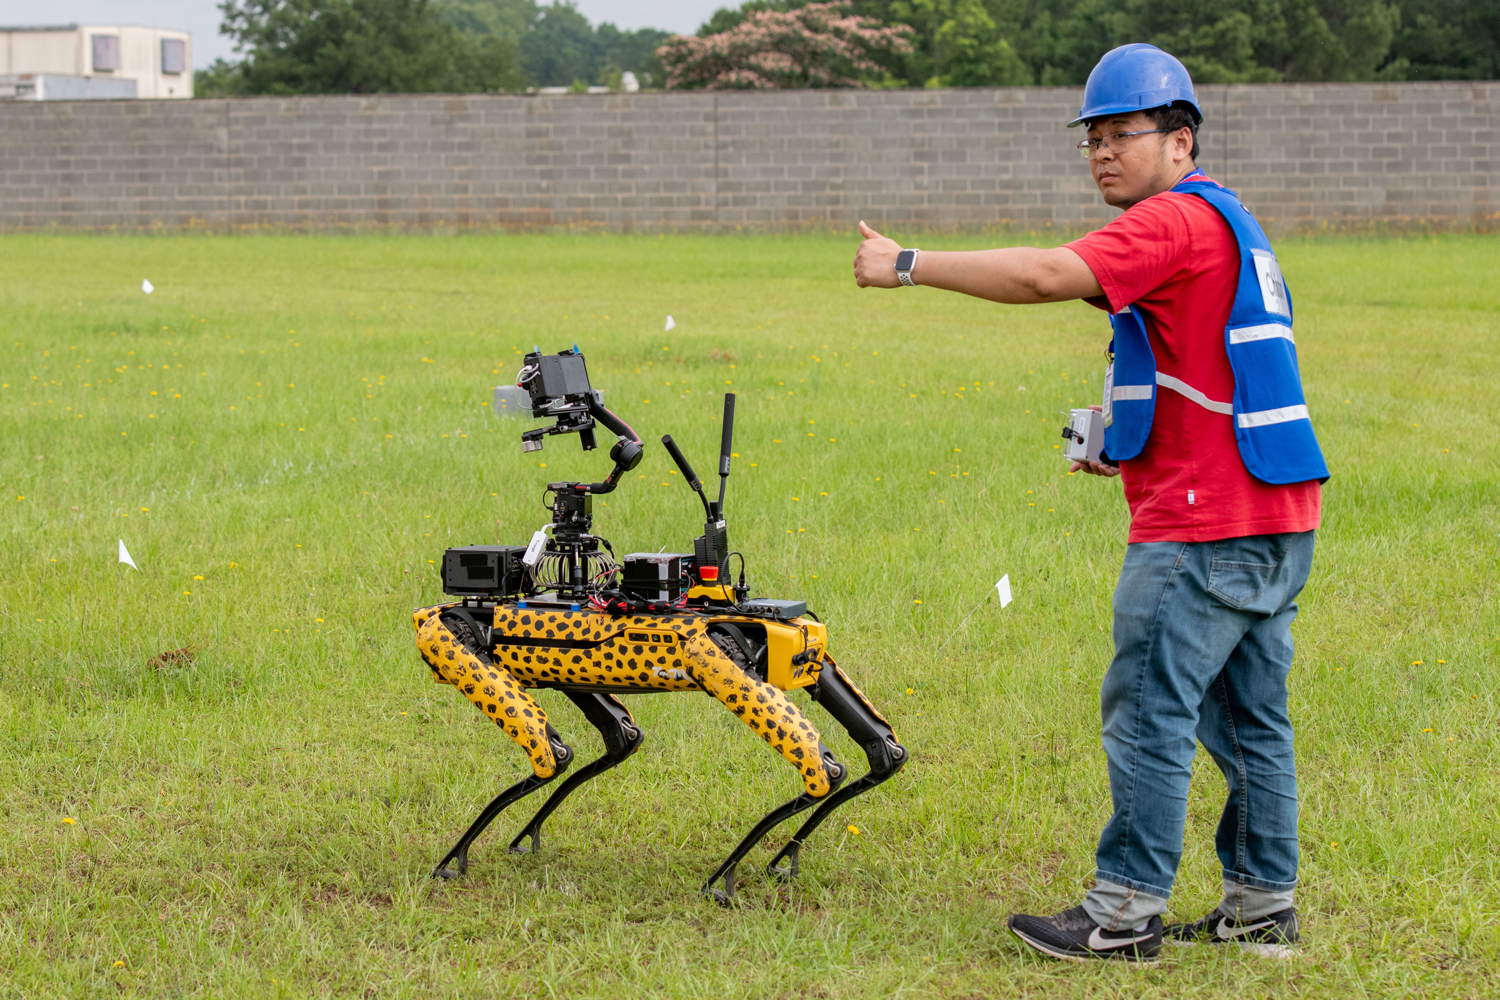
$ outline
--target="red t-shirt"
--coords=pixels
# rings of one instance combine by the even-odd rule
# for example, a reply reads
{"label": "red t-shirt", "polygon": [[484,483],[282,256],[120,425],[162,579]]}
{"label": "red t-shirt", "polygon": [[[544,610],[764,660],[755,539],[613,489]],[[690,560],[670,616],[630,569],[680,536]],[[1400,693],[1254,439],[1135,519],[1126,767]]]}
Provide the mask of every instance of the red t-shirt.
{"label": "red t-shirt", "polygon": [[[1103,228],[1066,245],[1086,262],[1102,287],[1107,301],[1095,299],[1090,303],[1113,312],[1134,304],[1146,313],[1148,334],[1158,372],[1176,377],[1214,401],[1232,401],[1234,384],[1223,335],[1238,281],[1239,252],[1230,227],[1206,200],[1187,193],[1163,192],[1137,203]],[[1319,523],[1321,494],[1319,481],[1274,486],[1251,477],[1240,458],[1231,415],[1208,410],[1174,390],[1158,385],[1152,431],[1140,455],[1121,464],[1121,476],[1131,515],[1130,542],[1179,541],[1189,542],[1316,529]]]}

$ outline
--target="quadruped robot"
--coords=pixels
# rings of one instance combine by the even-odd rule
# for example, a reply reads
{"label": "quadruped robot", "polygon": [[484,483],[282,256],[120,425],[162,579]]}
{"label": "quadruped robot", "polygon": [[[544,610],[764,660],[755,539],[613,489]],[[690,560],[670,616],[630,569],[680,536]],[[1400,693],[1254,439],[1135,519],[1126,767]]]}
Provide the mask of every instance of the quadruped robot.
{"label": "quadruped robot", "polygon": [[[555,482],[545,487],[552,518],[526,546],[480,545],[448,549],[441,564],[444,593],[460,599],[413,612],[417,646],[437,681],[457,688],[527,753],[533,773],[495,796],[438,865],[433,876],[451,880],[465,873],[471,844],[505,808],[563,774],[575,756],[526,689],[551,688],[561,691],[602,735],[605,752],[561,782],[509,846],[516,853],[539,850],[541,826],[564,799],[586,781],[626,760],[642,743],[643,733],[617,695],[665,691],[704,692],[719,701],[799,771],[804,792],[767,813],[712,873],[701,890],[724,905],[733,901],[736,866],[775,826],[809,808],[817,807],[769,864],[771,875],[795,877],[801,846],[836,807],[896,774],[909,757],[886,721],[852,683],[828,651],[826,626],[798,600],[749,599],[742,553],[730,553],[723,503],[730,467],[735,395],[725,394],[717,500],[713,502],[670,435],[661,440],[706,512],[706,526],[690,553],[635,553],[617,559],[608,540],[592,533],[592,498],[613,491],[642,458],[643,442],[627,424],[603,405],[602,395],[590,386],[584,357],[576,347],[555,355],[527,354],[516,383],[528,394],[532,416],[554,422],[522,434],[523,451],[540,450],[545,435],[576,432],[585,451],[594,449],[596,422],[619,437],[609,453],[615,467],[601,483]],[[869,771],[847,784],[848,770],[821,744],[819,733],[786,693],[802,688],[847,731],[867,756]],[[739,582],[729,583],[731,554],[739,557]]]}

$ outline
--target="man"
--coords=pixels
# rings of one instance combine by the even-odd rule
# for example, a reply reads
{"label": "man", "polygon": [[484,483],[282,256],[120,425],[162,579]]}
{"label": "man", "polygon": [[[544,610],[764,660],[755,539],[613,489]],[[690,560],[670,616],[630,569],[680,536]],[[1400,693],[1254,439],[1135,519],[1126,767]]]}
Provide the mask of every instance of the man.
{"label": "man", "polygon": [[[1292,338],[1290,300],[1268,241],[1239,199],[1196,168],[1199,107],[1189,74],[1178,60],[1154,46],[1133,43],[1107,52],[1089,76],[1076,124],[1088,127],[1080,147],[1104,201],[1125,212],[1100,230],[1055,249],[1014,248],[954,253],[906,250],[863,224],[854,272],[860,287],[933,286],[1011,304],[1084,300],[1112,314],[1111,364],[1105,380],[1105,447],[1100,463],[1075,463],[1072,470],[1122,478],[1131,516],[1127,552],[1114,597],[1115,655],[1101,689],[1102,722],[1114,810],[1097,847],[1095,885],[1080,905],[1051,916],[1012,915],[1008,926],[1023,942],[1055,958],[1155,960],[1163,940],[1229,942],[1282,955],[1300,934],[1292,899],[1297,870],[1297,798],[1286,685],[1297,596],[1308,577],[1326,467],[1306,415]],[[1229,787],[1215,843],[1223,871],[1223,899],[1199,921],[1165,926],[1162,921],[1181,852],[1195,737],[1219,764]]]}

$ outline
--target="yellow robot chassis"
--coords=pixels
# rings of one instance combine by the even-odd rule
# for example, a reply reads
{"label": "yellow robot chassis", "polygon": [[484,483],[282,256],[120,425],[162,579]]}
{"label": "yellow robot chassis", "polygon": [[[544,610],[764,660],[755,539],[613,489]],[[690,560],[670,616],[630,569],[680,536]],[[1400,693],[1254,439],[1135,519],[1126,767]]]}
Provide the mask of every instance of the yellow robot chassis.
{"label": "yellow robot chassis", "polygon": [[[717,502],[710,502],[687,461],[669,436],[662,441],[705,508],[707,524],[692,553],[638,553],[617,561],[607,540],[592,534],[592,496],[610,492],[641,457],[642,442],[589,385],[583,356],[576,348],[556,355],[529,354],[518,379],[535,416],[554,419],[556,424],[523,433],[523,449],[538,450],[546,434],[578,432],[585,449],[592,448],[595,421],[619,435],[610,454],[616,467],[604,482],[548,484],[553,520],[525,546],[471,546],[446,551],[442,569],[445,592],[461,599],[416,610],[413,615],[418,649],[438,682],[455,686],[527,754],[533,773],[495,796],[438,865],[433,876],[453,879],[466,872],[469,846],[503,809],[563,774],[574,756],[527,689],[555,688],[578,707],[603,738],[605,753],[564,779],[510,844],[513,853],[539,849],[541,826],[567,795],[590,778],[619,764],[640,746],[644,735],[616,694],[701,690],[721,702],[799,772],[803,793],[766,814],[707,879],[702,892],[725,904],[734,897],[736,866],[774,827],[800,812],[816,807],[768,866],[780,878],[796,875],[801,845],[838,805],[892,776],[908,758],[890,727],[827,652],[827,628],[798,601],[747,599],[742,556],[739,583],[731,585],[723,499],[730,461],[735,396],[726,394]],[[818,731],[786,693],[802,688],[847,731],[868,757],[868,772],[845,784],[848,771],[821,743]]]}

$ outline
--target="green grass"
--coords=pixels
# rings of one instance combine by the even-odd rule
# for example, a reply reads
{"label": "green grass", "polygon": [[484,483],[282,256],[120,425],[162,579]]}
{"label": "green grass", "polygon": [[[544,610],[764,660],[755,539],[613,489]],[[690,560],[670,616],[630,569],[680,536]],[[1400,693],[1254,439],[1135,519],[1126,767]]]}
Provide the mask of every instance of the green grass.
{"label": "green grass", "polygon": [[[1093,843],[1109,809],[1096,706],[1126,519],[1117,483],[1066,475],[1055,449],[1066,409],[1096,401],[1106,326],[1086,305],[1008,308],[928,291],[858,291],[849,276],[853,239],[806,237],[398,236],[0,237],[0,566],[0,997],[617,997],[1493,996],[1500,992],[1500,597],[1495,568],[1500,515],[1500,409],[1494,405],[1500,245],[1493,236],[1284,241],[1309,399],[1332,467],[1319,553],[1298,626],[1294,691],[1303,802],[1305,949],[1286,964],[1204,950],[1175,951],[1153,970],[1049,964],[1022,952],[1002,927],[1006,914],[1071,906],[1089,884]],[[435,884],[427,873],[485,800],[528,770],[518,750],[450,689],[432,684],[413,646],[409,610],[441,599],[433,563],[447,545],[525,541],[541,522],[545,481],[602,477],[608,459],[559,437],[534,456],[485,404],[534,344],[551,352],[578,342],[597,385],[649,443],[645,462],[595,513],[618,552],[684,547],[701,528],[701,511],[655,440],[670,431],[702,472],[712,469],[722,391],[740,394],[729,526],[759,595],[804,598],[830,625],[834,653],[915,754],[898,778],[850,804],[810,842],[797,883],[776,885],[761,872],[775,839],[742,866],[741,907],[724,911],[694,895],[709,871],[762,811],[799,790],[792,772],[732,716],[703,696],[631,699],[648,738],[643,753],[579,793],[549,822],[542,854],[512,858],[502,848],[530,811],[519,805],[478,842],[466,880]],[[1173,913],[1194,919],[1218,898],[1211,841],[1222,781],[1202,759]],[[561,697],[539,694],[557,726],[586,759],[599,739]],[[863,759],[843,733],[824,731],[841,759]],[[1017,597],[1001,611],[991,586],[1005,572]],[[141,571],[115,562],[123,538]]]}

